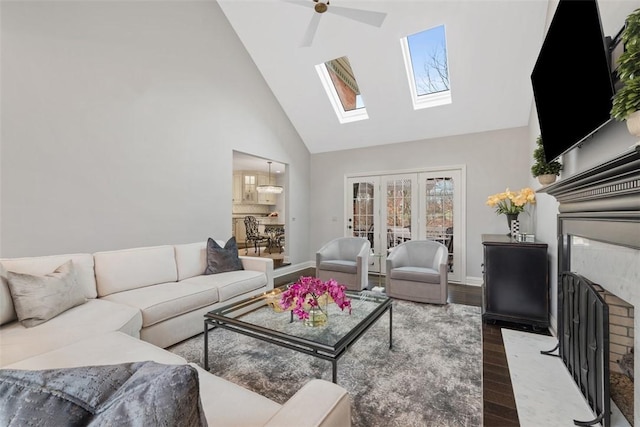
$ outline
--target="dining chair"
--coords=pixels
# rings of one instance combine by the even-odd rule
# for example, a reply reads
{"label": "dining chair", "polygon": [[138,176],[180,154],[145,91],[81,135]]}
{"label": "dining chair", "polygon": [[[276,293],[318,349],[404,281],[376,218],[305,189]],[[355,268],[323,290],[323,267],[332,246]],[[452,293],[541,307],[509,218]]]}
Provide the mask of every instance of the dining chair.
{"label": "dining chair", "polygon": [[259,233],[258,222],[255,216],[245,216],[244,220],[246,231],[246,240],[245,255],[249,254],[248,253],[248,249],[250,242],[253,242],[254,248],[254,253],[257,253],[260,257],[260,243],[269,241],[269,237],[265,235]]}

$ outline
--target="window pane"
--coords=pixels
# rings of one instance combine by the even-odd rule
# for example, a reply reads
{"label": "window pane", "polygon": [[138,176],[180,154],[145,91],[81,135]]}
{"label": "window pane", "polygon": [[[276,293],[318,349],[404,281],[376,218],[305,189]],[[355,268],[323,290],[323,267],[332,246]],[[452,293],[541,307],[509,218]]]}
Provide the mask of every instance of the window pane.
{"label": "window pane", "polygon": [[437,27],[420,32],[407,37],[417,95],[420,96],[450,90],[446,45],[444,25]]}
{"label": "window pane", "polygon": [[364,108],[364,103],[360,95],[360,91],[348,58],[345,56],[332,60],[325,63],[328,72],[344,111],[351,111],[360,108]]}

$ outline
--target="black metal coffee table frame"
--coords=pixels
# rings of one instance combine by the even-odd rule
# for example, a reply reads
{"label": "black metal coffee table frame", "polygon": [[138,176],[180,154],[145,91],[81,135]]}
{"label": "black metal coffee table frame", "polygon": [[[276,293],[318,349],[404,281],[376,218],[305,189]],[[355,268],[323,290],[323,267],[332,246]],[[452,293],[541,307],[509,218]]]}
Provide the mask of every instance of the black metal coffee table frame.
{"label": "black metal coffee table frame", "polygon": [[[208,337],[209,331],[219,327],[319,358],[325,360],[332,361],[332,381],[337,384],[337,361],[385,312],[389,312],[389,349],[393,348],[392,323],[392,300],[386,297],[377,307],[333,345],[328,345],[249,323],[244,322],[239,318],[227,317],[223,314],[230,311],[248,312],[266,305],[266,296],[259,296],[214,310],[205,314],[204,327],[204,369],[209,371],[208,354]],[[351,299],[360,299],[360,293],[347,293]]]}

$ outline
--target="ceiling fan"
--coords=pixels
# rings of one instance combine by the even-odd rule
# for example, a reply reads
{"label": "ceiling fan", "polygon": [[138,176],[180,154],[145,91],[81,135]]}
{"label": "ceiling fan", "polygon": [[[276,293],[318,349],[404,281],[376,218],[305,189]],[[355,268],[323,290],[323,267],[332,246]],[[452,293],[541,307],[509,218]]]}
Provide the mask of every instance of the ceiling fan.
{"label": "ceiling fan", "polygon": [[313,15],[305,32],[301,46],[306,47],[311,46],[320,21],[321,16],[326,12],[333,13],[359,22],[378,27],[380,27],[386,17],[386,13],[336,6],[330,6],[330,0],[285,0],[287,2],[314,9],[315,13]]}

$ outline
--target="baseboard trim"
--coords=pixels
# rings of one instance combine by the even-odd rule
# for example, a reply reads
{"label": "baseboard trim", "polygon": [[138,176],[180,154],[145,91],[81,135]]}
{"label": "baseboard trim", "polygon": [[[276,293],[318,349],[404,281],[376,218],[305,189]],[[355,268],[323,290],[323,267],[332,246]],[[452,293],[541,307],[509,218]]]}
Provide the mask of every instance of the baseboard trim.
{"label": "baseboard trim", "polygon": [[483,282],[483,278],[479,277],[467,276],[465,280],[466,280],[466,284],[472,286],[478,286],[478,287],[482,286]]}
{"label": "baseboard trim", "polygon": [[274,270],[274,278],[280,277],[310,268],[315,268],[315,262],[308,261],[301,263],[288,265],[288,266],[279,267],[278,269]]}

